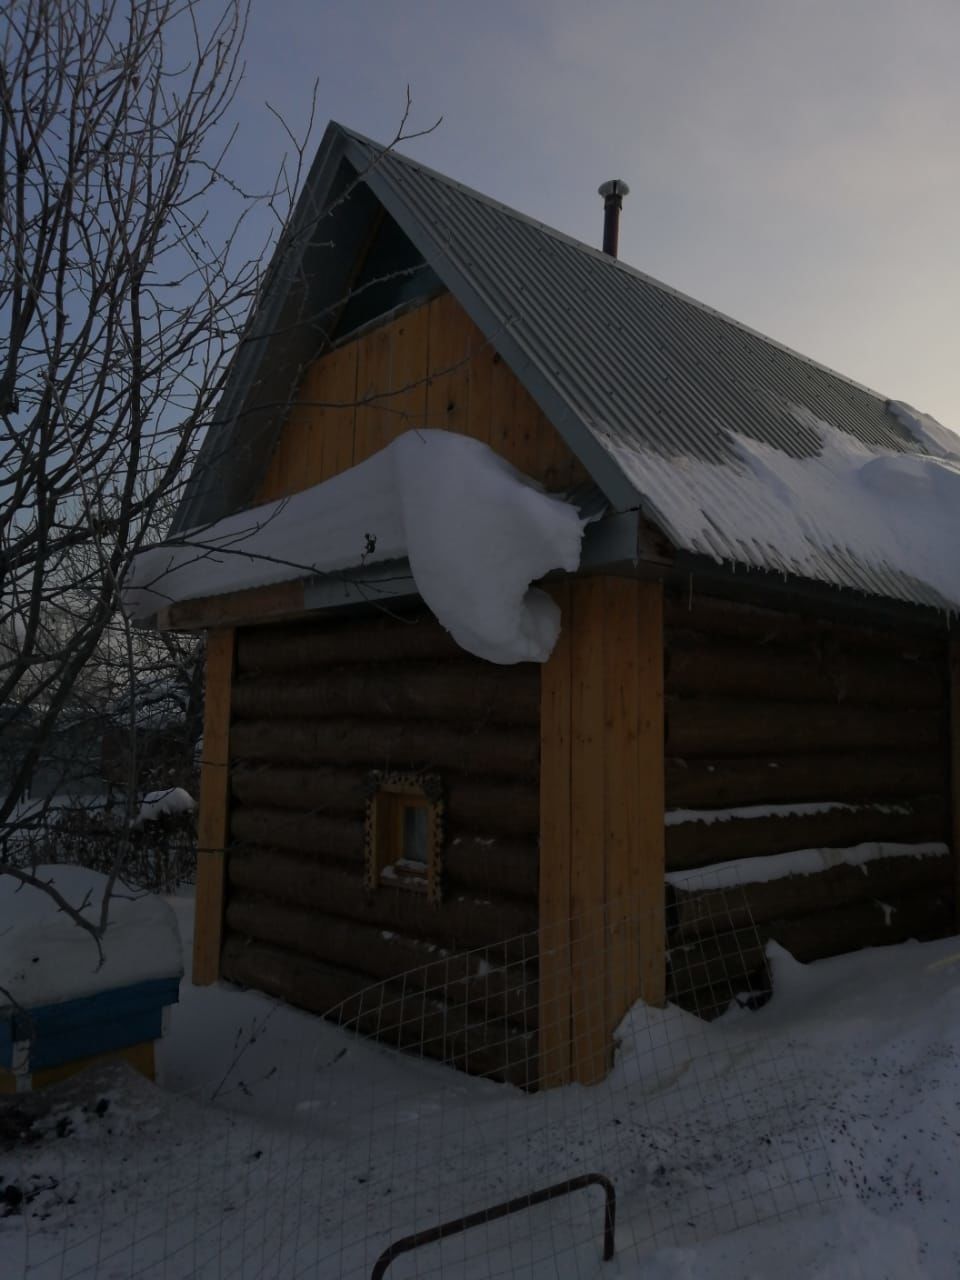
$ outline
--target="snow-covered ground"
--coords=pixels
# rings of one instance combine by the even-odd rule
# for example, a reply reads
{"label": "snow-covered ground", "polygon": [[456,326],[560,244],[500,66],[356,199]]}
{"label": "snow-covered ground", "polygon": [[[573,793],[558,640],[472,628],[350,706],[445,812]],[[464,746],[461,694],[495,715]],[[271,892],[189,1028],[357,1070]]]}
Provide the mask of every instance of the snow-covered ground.
{"label": "snow-covered ground", "polygon": [[[617,1067],[604,1085],[530,1095],[398,1055],[252,993],[185,985],[162,1050],[160,1088],[113,1067],[49,1094],[46,1114],[21,1116],[26,1135],[12,1142],[17,1116],[0,1111],[0,1277],[20,1280],[215,1277],[367,1277],[386,1242],[419,1227],[588,1170],[610,1174],[618,1191],[617,1258],[600,1261],[600,1193],[591,1189],[399,1258],[388,1280],[414,1276],[674,1280],[847,1280],[955,1280],[960,1268],[955,1212],[960,1192],[960,939],[865,952],[804,967],[779,950],[773,955],[777,995],[759,1014],[737,1013],[709,1026],[675,1010],[635,1010],[621,1027]],[[173,903],[188,936],[192,903],[182,897]]]}

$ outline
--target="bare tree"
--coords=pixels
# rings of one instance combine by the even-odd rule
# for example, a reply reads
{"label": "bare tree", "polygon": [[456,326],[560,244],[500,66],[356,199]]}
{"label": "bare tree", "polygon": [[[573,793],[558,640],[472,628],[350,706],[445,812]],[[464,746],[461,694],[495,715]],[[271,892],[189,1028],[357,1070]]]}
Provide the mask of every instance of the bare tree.
{"label": "bare tree", "polygon": [[[267,246],[244,258],[240,231],[254,201],[226,175],[227,120],[242,68],[239,59],[246,17],[242,0],[226,0],[220,13],[191,0],[14,0],[0,19],[0,545],[0,706],[8,724],[17,721],[16,747],[0,790],[0,829],[8,829],[25,786],[66,707],[90,695],[89,664],[109,650],[130,685],[130,722],[135,734],[134,695],[143,654],[117,614],[118,588],[127,566],[175,495],[199,432],[208,424],[258,286]],[[290,185],[284,174],[263,197],[277,231],[289,207]],[[0,872],[54,893],[30,868],[15,865],[0,852]],[[107,921],[106,900],[96,922],[73,910],[76,920],[99,940]]]}

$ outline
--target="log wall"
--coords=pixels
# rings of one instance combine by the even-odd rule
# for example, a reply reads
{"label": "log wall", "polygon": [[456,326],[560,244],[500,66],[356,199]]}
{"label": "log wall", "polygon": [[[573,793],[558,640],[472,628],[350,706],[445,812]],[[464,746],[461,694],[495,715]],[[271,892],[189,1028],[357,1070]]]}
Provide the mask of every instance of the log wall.
{"label": "log wall", "polygon": [[[672,597],[666,602],[666,873],[695,873],[667,893],[671,996],[689,1008],[711,1015],[724,1007],[734,992],[768,988],[762,948],[773,937],[802,962],[910,937],[931,938],[952,931],[953,875],[949,773],[948,660],[946,636],[932,632],[842,624],[703,598]],[[842,849],[878,842],[904,847],[860,867],[839,864],[821,874],[776,878],[779,857],[785,867],[793,850]],[[748,861],[741,864],[741,886],[715,890],[718,863],[763,857],[752,884]],[[931,851],[923,858],[907,856],[912,847]]]}
{"label": "log wall", "polygon": [[551,490],[560,491],[588,480],[586,472],[513,374],[450,294],[444,294],[360,335],[318,358],[307,368],[257,499],[263,502],[285,496],[324,481],[371,456],[407,430],[424,427],[449,430],[484,441],[524,473],[534,477]]}
{"label": "log wall", "polygon": [[[231,778],[226,910],[221,964],[224,977],[265,990],[315,1012],[337,1011],[348,1024],[485,1074],[525,1084],[536,1076],[539,777],[539,666],[497,667],[469,657],[431,618],[421,615],[316,621],[238,630],[230,730]],[[364,885],[364,780],[372,770],[437,772],[446,787],[443,899],[439,906],[411,889],[383,885],[369,892]],[[362,992],[385,981],[374,995]],[[388,981],[406,973],[403,985]],[[482,957],[464,954],[485,947]]]}
{"label": "log wall", "polygon": [[[619,818],[651,809],[652,765],[638,745],[656,699],[629,664],[657,647],[647,640],[622,655],[618,608],[629,598],[629,618],[645,618],[636,586],[597,580],[564,588],[566,629],[542,680],[538,666],[495,667],[468,657],[425,615],[324,620],[237,630],[230,700],[230,781],[221,973],[320,1013],[336,1005],[351,1024],[475,1070],[520,1083],[589,1077],[570,1056],[579,1040],[572,1032],[544,1046],[538,1024],[556,1026],[559,1001],[577,1024],[577,981],[543,962],[544,928],[562,931],[584,915],[586,877],[602,873],[590,902],[657,901],[624,885],[643,840]],[[666,595],[663,607],[664,852],[669,998],[709,1017],[735,994],[768,989],[763,947],[773,938],[802,961],[912,937],[934,937],[952,930],[954,902],[948,645],[941,634],[842,624],[701,598],[681,599]],[[446,785],[444,892],[440,906],[402,887],[364,887],[364,782],[371,769],[437,771]],[[805,849],[837,850],[818,874],[778,876]],[[594,972],[573,935],[546,951],[574,958],[573,971]],[[878,845],[863,866],[850,865],[851,847]],[[737,861],[737,885],[718,883],[718,867]],[[624,679],[647,690],[630,713]],[[622,993],[603,989],[613,1011]],[[585,597],[576,611],[568,597],[574,589]],[[607,1044],[607,1013],[595,1033]]]}

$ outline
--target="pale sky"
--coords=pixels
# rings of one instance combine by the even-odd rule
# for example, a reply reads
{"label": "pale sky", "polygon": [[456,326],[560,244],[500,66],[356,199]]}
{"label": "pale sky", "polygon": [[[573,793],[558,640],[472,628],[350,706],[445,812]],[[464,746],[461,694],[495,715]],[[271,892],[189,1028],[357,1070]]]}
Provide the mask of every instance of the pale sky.
{"label": "pale sky", "polygon": [[960,0],[485,0],[482,4],[445,0],[254,0],[247,49],[247,73],[238,102],[244,175],[266,177],[283,147],[282,135],[262,104],[268,99],[295,128],[306,118],[313,80],[319,78],[317,140],[330,117],[385,142],[396,129],[407,83],[414,98],[413,127],[425,127],[443,115],[439,130],[405,149],[422,161],[582,240],[599,245],[602,223],[598,183],[617,176],[631,184],[621,231],[621,258],[650,274],[891,397],[905,400],[960,430],[960,363],[956,354],[960,259],[956,210],[960,204]]}

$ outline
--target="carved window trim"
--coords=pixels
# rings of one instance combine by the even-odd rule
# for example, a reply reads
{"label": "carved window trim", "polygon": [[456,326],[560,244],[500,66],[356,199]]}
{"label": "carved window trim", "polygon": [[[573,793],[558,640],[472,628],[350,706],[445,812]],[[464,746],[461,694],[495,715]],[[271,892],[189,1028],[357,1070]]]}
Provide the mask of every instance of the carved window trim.
{"label": "carved window trim", "polygon": [[[366,786],[365,831],[365,886],[370,891],[386,886],[424,893],[432,904],[439,905],[442,899],[442,871],[444,828],[443,786],[436,776],[410,772],[373,771],[368,776]],[[406,810],[426,810],[426,860],[422,861],[404,858]]]}

